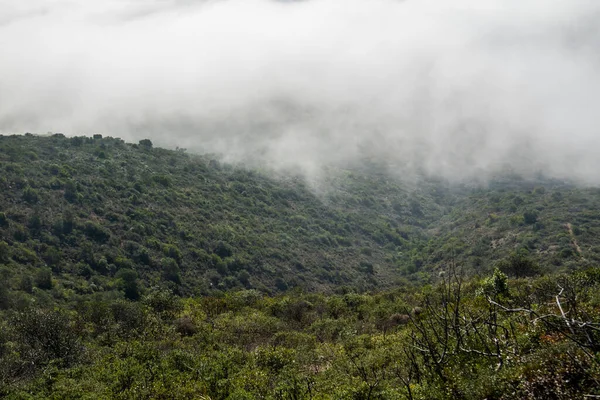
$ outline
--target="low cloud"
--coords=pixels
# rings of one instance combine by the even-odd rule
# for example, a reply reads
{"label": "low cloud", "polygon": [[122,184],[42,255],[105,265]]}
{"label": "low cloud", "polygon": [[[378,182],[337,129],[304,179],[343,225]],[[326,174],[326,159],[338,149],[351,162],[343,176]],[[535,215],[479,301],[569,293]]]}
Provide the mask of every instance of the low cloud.
{"label": "low cloud", "polygon": [[70,135],[99,133],[135,140],[148,137],[159,144],[220,153],[232,160],[258,159],[275,167],[299,166],[310,173],[324,164],[369,159],[382,161],[399,170],[422,170],[454,179],[485,177],[506,166],[527,174],[542,171],[550,176],[600,183],[600,118],[597,110],[600,103],[600,3],[594,0],[316,0],[294,1],[252,0],[192,0],[116,1],[52,0],[19,2],[0,0],[0,133],[60,131]]}

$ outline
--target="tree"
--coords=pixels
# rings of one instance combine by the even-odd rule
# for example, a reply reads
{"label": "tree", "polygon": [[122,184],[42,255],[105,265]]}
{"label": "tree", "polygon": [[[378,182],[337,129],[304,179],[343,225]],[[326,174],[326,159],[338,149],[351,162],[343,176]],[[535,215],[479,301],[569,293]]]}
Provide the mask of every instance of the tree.
{"label": "tree", "polygon": [[511,276],[518,278],[538,275],[540,272],[540,266],[529,256],[529,252],[525,249],[519,249],[521,250],[511,253],[507,260],[503,260],[498,264],[498,268],[503,272]]}
{"label": "tree", "polygon": [[123,269],[117,272],[116,277],[119,281],[119,287],[124,291],[126,299],[134,300],[138,300],[140,296],[140,290],[138,282],[138,277],[137,273],[133,270],[129,269]]}
{"label": "tree", "polygon": [[23,200],[30,204],[34,204],[38,202],[39,201],[39,197],[38,192],[30,187],[28,187],[24,190],[23,195]]}
{"label": "tree", "polygon": [[499,296],[505,296],[509,294],[508,285],[508,278],[506,274],[501,271],[497,268],[495,268],[493,275],[483,280],[482,284],[481,293],[487,296],[489,296],[495,299]]}
{"label": "tree", "polygon": [[29,309],[15,315],[10,322],[12,327],[23,365],[23,369],[28,368],[35,368],[48,363],[53,360],[59,360],[65,366],[72,364],[81,355],[81,346],[68,317],[63,312],[37,309]]}
{"label": "tree", "polygon": [[178,265],[176,261],[172,258],[164,258],[160,261],[163,268],[163,278],[168,281],[174,282],[176,284],[181,284],[181,279],[180,270]]}
{"label": "tree", "polygon": [[51,270],[48,268],[41,268],[36,274],[34,279],[35,283],[35,284],[38,288],[46,290],[51,289],[53,285],[52,281],[52,277]]}
{"label": "tree", "polygon": [[0,227],[4,227],[8,226],[8,219],[5,213],[4,212],[0,212]]}
{"label": "tree", "polygon": [[224,258],[232,256],[233,252],[232,246],[227,243],[220,241],[219,241],[216,246],[214,250],[214,253],[218,255],[219,257]]}
{"label": "tree", "polygon": [[66,200],[72,203],[75,203],[78,199],[78,193],[76,184],[72,181],[68,181],[67,183],[66,181],[65,187],[64,196]]}
{"label": "tree", "polygon": [[10,298],[8,288],[5,284],[0,284],[0,310],[9,308],[10,304]]}
{"label": "tree", "polygon": [[172,291],[161,289],[157,287],[153,287],[148,294],[143,297],[142,302],[160,315],[166,320],[171,320],[175,319],[178,313],[183,309],[183,305],[178,297],[174,295]]}
{"label": "tree", "polygon": [[30,275],[24,275],[21,279],[19,283],[19,289],[27,293],[32,293],[33,289],[33,281]]}
{"label": "tree", "polygon": [[0,241],[0,263],[5,263],[9,261],[9,254],[10,246],[4,241]]}
{"label": "tree", "polygon": [[525,224],[532,225],[536,223],[538,218],[538,213],[535,211],[530,210],[525,212],[524,212],[523,216]]}
{"label": "tree", "polygon": [[151,140],[147,139],[143,139],[139,141],[139,145],[144,148],[151,149],[153,146],[153,144]]}

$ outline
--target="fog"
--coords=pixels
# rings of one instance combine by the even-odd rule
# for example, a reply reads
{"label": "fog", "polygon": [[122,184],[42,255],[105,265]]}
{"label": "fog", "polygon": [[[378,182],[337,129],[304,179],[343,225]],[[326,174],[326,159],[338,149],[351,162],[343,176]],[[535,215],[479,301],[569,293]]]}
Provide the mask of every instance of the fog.
{"label": "fog", "polygon": [[507,167],[525,174],[543,171],[546,175],[600,184],[600,2],[593,0],[321,0],[290,1],[258,0],[101,0],[0,0],[0,133],[59,132],[72,135],[100,133],[133,141],[148,138],[160,145],[221,154],[231,161],[255,159],[274,167],[299,167],[309,174],[330,163],[347,163],[366,158],[387,163],[392,171],[420,170],[452,179],[481,178]]}

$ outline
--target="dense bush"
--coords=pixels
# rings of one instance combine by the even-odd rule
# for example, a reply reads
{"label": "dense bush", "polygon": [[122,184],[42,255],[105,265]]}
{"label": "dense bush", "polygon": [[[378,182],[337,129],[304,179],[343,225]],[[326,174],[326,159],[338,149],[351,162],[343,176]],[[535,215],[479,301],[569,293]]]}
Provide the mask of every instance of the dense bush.
{"label": "dense bush", "polygon": [[[498,270],[485,279],[464,279],[458,270],[449,268],[439,282],[427,289],[408,288],[372,295],[349,293],[342,295],[301,294],[267,297],[251,289],[223,296],[181,299],[169,291],[154,287],[138,302],[104,298],[79,303],[71,312],[34,308],[6,312],[9,322],[0,326],[0,395],[47,397],[134,397],[142,393],[149,398],[233,398],[242,394],[248,398],[329,398],[468,399],[491,398],[503,399],[574,398],[599,395],[600,315],[596,306],[600,272],[595,269],[570,275],[512,280]],[[560,304],[567,319],[548,299]]]}
{"label": "dense bush", "polygon": [[[0,234],[8,249],[0,247],[0,262],[52,267],[55,281],[72,280],[72,272],[84,279],[92,279],[94,273],[111,279],[118,269],[132,269],[138,274],[139,288],[155,284],[157,276],[174,283],[181,294],[246,287],[270,291],[283,291],[293,287],[334,289],[338,284],[360,290],[388,287],[403,280],[424,283],[452,258],[474,273],[490,271],[495,263],[512,276],[524,276],[544,270],[562,270],[574,262],[592,264],[598,243],[600,196],[592,189],[574,189],[567,184],[541,180],[537,182],[517,181],[491,182],[488,189],[454,187],[440,181],[424,179],[414,189],[367,166],[356,165],[352,171],[330,168],[319,185],[328,189],[317,195],[304,179],[294,176],[283,177],[181,152],[154,148],[148,139],[135,146],[110,137],[85,138],[39,137],[31,135],[0,137],[0,164],[7,190],[0,191]],[[529,251],[529,257],[513,258],[523,247]],[[160,262],[164,258],[174,259],[179,269],[169,262]],[[29,153],[35,153],[39,158],[32,164]],[[110,288],[116,285],[104,283],[94,287]],[[93,270],[76,267],[81,261]],[[98,162],[99,151],[107,158]]]}

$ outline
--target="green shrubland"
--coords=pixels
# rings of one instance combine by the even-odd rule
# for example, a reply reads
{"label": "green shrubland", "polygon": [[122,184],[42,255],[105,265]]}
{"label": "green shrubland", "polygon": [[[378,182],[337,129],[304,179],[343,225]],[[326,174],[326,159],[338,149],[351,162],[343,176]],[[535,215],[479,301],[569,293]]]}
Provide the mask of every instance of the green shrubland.
{"label": "green shrubland", "polygon": [[600,271],[600,190],[544,178],[522,179],[501,176],[479,185],[456,184],[424,176],[407,178],[367,163],[329,170],[318,178],[223,162],[217,157],[160,149],[147,139],[131,145],[113,137],[0,136],[0,395],[13,398],[350,399],[536,399],[570,399],[599,394]]}

